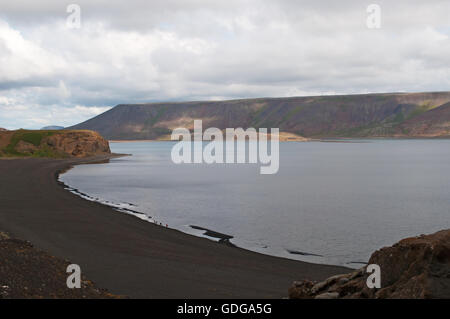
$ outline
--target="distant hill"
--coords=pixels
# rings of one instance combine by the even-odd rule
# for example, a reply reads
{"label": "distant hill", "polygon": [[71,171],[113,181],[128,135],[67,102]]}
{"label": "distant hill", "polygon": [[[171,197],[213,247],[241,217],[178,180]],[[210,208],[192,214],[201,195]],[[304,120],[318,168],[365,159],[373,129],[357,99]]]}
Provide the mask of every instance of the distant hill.
{"label": "distant hill", "polygon": [[202,119],[204,128],[215,127],[222,129],[229,127],[278,128],[282,131],[308,137],[416,137],[427,136],[431,137],[450,136],[450,113],[448,104],[450,100],[450,92],[437,92],[433,93],[397,93],[276,98],[265,98],[219,101],[204,101],[171,103],[121,104],[102,114],[70,128],[73,129],[88,129],[97,131],[107,139],[125,140],[130,139],[160,139],[166,137],[175,128],[180,127],[193,128],[193,119]]}
{"label": "distant hill", "polygon": [[60,130],[65,128],[61,126],[47,126],[40,129],[43,130]]}
{"label": "distant hill", "polygon": [[6,129],[2,128],[0,128],[0,131],[8,131]]}

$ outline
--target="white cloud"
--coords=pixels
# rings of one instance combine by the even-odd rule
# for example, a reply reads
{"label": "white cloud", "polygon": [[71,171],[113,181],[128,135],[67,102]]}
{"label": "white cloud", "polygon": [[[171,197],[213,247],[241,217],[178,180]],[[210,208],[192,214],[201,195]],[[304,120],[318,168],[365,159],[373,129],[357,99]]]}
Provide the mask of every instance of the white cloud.
{"label": "white cloud", "polygon": [[382,29],[369,31],[366,26],[366,4],[356,0],[342,1],[280,1],[256,0],[223,2],[191,0],[152,1],[136,0],[131,2],[113,1],[76,1],[81,7],[82,29],[67,29],[65,5],[58,1],[17,1],[0,4],[0,126],[37,128],[45,124],[70,125],[86,119],[115,104],[151,101],[230,98],[341,93],[355,93],[397,91],[427,91],[448,90],[450,84],[449,1],[378,1],[382,10]]}
{"label": "white cloud", "polygon": [[85,120],[87,118],[93,117],[110,109],[108,106],[92,106],[88,107],[79,105],[68,107],[62,107],[59,105],[23,104],[19,101],[15,101],[11,104],[3,104],[0,98],[0,114],[2,114],[2,119],[7,125],[1,126],[7,129],[28,128],[33,128],[37,129],[46,126],[57,124],[66,127]]}

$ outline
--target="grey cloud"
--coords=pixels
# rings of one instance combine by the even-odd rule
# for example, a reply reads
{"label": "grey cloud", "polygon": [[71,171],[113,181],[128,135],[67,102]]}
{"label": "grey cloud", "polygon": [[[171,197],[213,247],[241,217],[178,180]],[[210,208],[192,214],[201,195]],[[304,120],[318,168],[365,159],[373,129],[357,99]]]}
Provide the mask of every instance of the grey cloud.
{"label": "grey cloud", "polygon": [[[17,0],[0,4],[0,63],[4,63],[0,77],[0,107],[11,109],[15,105],[24,115],[23,123],[0,115],[0,126],[22,125],[41,125],[40,121],[25,119],[27,105],[48,115],[61,110],[61,116],[48,117],[48,121],[56,119],[72,124],[92,116],[92,110],[101,111],[106,107],[121,103],[138,103],[150,101],[171,101],[268,96],[396,91],[426,91],[449,90],[450,80],[450,23],[448,17],[450,6],[449,0],[417,1],[375,1],[382,7],[382,29],[369,31],[365,24],[367,3],[358,0],[344,1],[271,1],[267,0],[231,1],[170,0],[160,1],[74,1],[82,7],[82,28],[78,30],[67,30],[64,25],[67,14],[65,10],[67,3],[59,1],[33,1]],[[76,110],[76,116],[67,110]]]}

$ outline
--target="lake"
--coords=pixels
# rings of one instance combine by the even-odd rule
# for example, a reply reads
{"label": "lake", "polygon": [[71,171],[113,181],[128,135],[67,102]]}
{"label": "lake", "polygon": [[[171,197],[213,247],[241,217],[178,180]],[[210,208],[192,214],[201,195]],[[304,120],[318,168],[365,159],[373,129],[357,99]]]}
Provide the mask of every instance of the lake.
{"label": "lake", "polygon": [[340,265],[356,268],[367,262],[372,252],[384,246],[391,245],[403,238],[450,228],[450,140],[390,140],[382,139],[320,142],[292,142],[280,143],[280,164],[278,173],[273,175],[259,175],[260,164],[174,164],[171,160],[171,149],[175,142],[139,142],[111,143],[112,152],[133,154],[132,156],[112,159],[109,163],[77,166],[59,177],[65,184],[103,202],[144,213],[151,220],[194,235],[203,236],[204,231],[190,227],[197,226],[233,236],[231,242],[241,247],[266,254],[311,262]]}

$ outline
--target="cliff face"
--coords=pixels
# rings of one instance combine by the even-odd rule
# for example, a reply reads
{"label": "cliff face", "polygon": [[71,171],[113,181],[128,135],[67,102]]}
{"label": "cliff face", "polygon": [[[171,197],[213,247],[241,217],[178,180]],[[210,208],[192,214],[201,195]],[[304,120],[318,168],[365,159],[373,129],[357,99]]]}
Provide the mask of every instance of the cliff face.
{"label": "cliff face", "polygon": [[385,247],[372,254],[368,264],[376,264],[380,266],[381,274],[381,288],[369,289],[366,283],[369,274],[364,267],[352,273],[332,277],[323,282],[315,283],[309,281],[295,282],[289,290],[290,298],[414,298],[450,298],[450,230],[444,230],[434,234],[404,239],[391,247]]}
{"label": "cliff face", "polygon": [[[133,105],[120,105],[87,121],[72,127],[74,129],[89,129],[97,131],[108,139],[157,139],[167,136],[174,128],[181,127],[192,128],[194,119],[203,119],[203,127],[216,127],[220,129],[242,127],[268,128],[275,127],[285,132],[307,137],[366,137],[409,136],[450,136],[449,130],[441,128],[450,122],[450,112],[439,111],[440,116],[434,116],[430,112],[450,102],[450,92],[439,92],[437,93],[401,93],[304,97],[247,99],[241,100],[168,103],[156,103]],[[426,130],[420,129],[422,116],[427,126]]]}
{"label": "cliff face", "polygon": [[402,123],[400,127],[401,131],[406,135],[411,136],[436,137],[443,136],[450,136],[450,102],[415,117]]}
{"label": "cliff face", "polygon": [[0,155],[7,156],[24,156],[47,157],[82,157],[107,154],[111,154],[108,141],[104,139],[98,132],[82,130],[78,131],[69,131],[59,130],[37,131],[19,130],[17,131],[0,132]]}
{"label": "cliff face", "polygon": [[108,141],[104,139],[101,135],[93,131],[70,131],[53,135],[48,137],[41,142],[45,144],[59,152],[65,153],[75,157],[82,157],[96,155],[107,154],[111,153]]}

